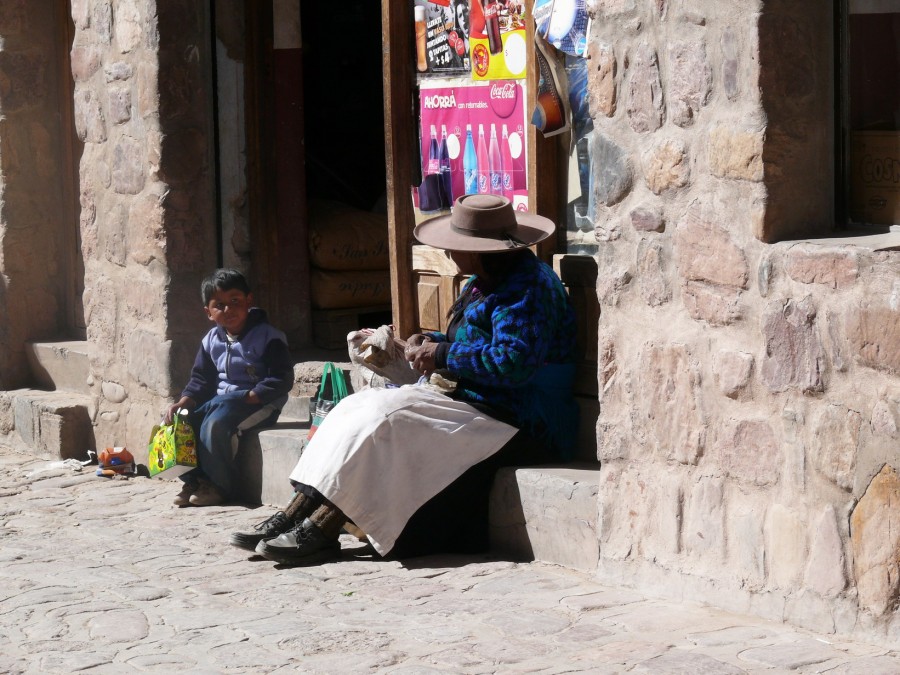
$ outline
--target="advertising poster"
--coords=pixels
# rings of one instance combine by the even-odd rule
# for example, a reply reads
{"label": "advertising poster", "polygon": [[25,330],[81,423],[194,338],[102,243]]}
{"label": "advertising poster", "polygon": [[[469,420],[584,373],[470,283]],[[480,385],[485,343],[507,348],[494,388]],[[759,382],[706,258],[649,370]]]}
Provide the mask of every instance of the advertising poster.
{"label": "advertising poster", "polygon": [[586,9],[585,0],[535,0],[534,6],[532,10],[535,22],[536,32],[540,35],[550,44],[565,53],[573,56],[586,57],[587,45],[587,39],[590,29],[590,20]]}
{"label": "advertising poster", "polygon": [[525,111],[524,90],[520,83],[512,81],[493,81],[488,83],[454,86],[422,87],[420,95],[421,153],[423,160],[423,181],[417,191],[420,215],[431,215],[447,210],[459,195],[476,192],[501,194],[508,197],[517,210],[527,211],[527,187],[525,141]]}
{"label": "advertising poster", "polygon": [[442,76],[459,75],[467,75],[471,69],[469,52],[470,48],[469,33],[469,0],[415,0],[413,8],[416,51],[416,69],[418,73],[425,75],[433,74]]}
{"label": "advertising poster", "polygon": [[469,35],[472,75],[473,80],[521,79],[526,76],[527,49],[526,32],[526,12],[524,0],[469,0],[469,16],[470,28]]}

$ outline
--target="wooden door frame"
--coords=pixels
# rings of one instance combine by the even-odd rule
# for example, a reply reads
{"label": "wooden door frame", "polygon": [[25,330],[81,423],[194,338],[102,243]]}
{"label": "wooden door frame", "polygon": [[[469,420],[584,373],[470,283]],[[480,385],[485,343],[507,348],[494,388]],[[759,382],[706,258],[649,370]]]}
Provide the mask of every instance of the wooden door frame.
{"label": "wooden door frame", "polygon": [[[386,176],[391,292],[393,321],[397,335],[406,336],[416,330],[416,298],[412,265],[413,228],[415,223],[411,193],[416,165],[419,161],[416,101],[416,73],[414,67],[412,0],[382,0],[382,15],[385,139]],[[530,124],[526,124],[527,178],[530,211],[548,217],[556,223],[564,223],[563,172],[559,171],[560,161],[566,157],[561,151],[559,137],[545,138]],[[537,86],[535,49],[528,49],[526,111],[534,110]],[[551,239],[537,247],[538,256],[548,260],[556,249],[557,243]],[[527,43],[533,45],[533,22],[528,22]],[[530,17],[533,0],[527,0],[527,10]],[[538,167],[543,169],[539,178]]]}

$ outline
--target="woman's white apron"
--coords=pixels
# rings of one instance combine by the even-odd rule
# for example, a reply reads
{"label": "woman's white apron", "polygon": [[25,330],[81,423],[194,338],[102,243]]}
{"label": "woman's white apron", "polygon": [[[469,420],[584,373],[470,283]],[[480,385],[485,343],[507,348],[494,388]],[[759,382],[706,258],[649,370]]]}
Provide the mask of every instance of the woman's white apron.
{"label": "woman's white apron", "polygon": [[484,414],[471,406],[421,386],[407,386],[397,389],[369,389],[345,398],[326,417],[290,475],[291,479],[315,488],[365,531],[376,550],[383,555],[389,552],[409,519],[426,502],[474,465],[498,451],[514,436],[517,430]]}

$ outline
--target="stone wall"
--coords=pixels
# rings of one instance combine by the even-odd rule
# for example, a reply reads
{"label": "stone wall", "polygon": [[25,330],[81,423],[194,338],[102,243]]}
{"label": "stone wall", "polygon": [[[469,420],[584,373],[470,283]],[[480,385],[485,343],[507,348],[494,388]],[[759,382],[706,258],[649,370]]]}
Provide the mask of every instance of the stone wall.
{"label": "stone wall", "polygon": [[78,135],[85,145],[80,163],[81,236],[85,265],[85,305],[88,339],[93,345],[94,389],[99,399],[95,433],[99,446],[128,444],[141,462],[149,434],[167,400],[184,385],[205,322],[198,282],[216,265],[216,241],[212,190],[209,20],[206,3],[199,0],[167,0],[159,5],[153,0],[71,0],[75,34],[71,55],[75,89],[75,121]]}
{"label": "stone wall", "polygon": [[897,636],[900,592],[896,509],[900,480],[900,253],[865,246],[804,242],[798,237],[826,234],[833,224],[831,4],[808,0],[797,2],[642,0],[592,0],[590,101],[595,127],[595,199],[602,203],[603,221],[594,232],[600,244],[598,294],[602,307],[599,335],[601,413],[598,422],[598,454],[602,462],[599,577],[606,580],[830,631]]}

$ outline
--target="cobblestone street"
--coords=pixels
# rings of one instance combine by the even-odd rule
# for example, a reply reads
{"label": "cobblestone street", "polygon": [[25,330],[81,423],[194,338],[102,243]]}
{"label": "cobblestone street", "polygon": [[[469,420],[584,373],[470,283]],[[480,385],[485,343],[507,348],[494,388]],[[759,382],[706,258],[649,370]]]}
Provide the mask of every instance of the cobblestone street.
{"label": "cobblestone street", "polygon": [[858,673],[868,675],[900,672],[899,655],[873,645],[837,640],[786,626],[699,607],[649,600],[632,591],[605,587],[580,574],[541,564],[517,564],[485,558],[432,557],[397,563],[373,558],[370,548],[345,535],[342,560],[313,568],[281,568],[226,545],[228,533],[263,519],[270,511],[236,506],[179,509],[172,505],[176,484],[143,478],[102,479],[89,466],[80,471],[0,450],[2,598],[0,605],[0,673],[128,673],[132,672],[273,673],[293,672],[488,673],[520,672],[561,673]]}

